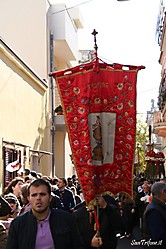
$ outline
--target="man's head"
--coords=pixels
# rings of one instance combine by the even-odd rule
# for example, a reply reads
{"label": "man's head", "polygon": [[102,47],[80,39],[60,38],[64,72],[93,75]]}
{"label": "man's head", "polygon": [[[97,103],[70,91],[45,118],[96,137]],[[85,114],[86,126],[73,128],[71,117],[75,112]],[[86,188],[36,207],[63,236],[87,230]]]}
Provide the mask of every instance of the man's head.
{"label": "man's head", "polygon": [[68,187],[74,186],[73,185],[73,181],[71,177],[67,178],[67,183]]}
{"label": "man's head", "polygon": [[46,187],[49,194],[50,196],[51,194],[51,186],[49,182],[41,178],[37,179],[31,182],[28,188],[28,196],[30,194],[30,190],[31,186],[37,187],[41,186],[45,186]]}
{"label": "man's head", "polygon": [[31,171],[31,176],[35,178],[36,180],[38,178],[37,173],[36,171]]}
{"label": "man's head", "polygon": [[165,203],[166,203],[166,184],[161,182],[157,182],[153,184],[151,190],[153,197],[155,197]]}
{"label": "man's head", "polygon": [[67,182],[65,178],[62,177],[58,179],[58,181],[57,185],[59,189],[60,190],[64,190],[67,185]]}
{"label": "man's head", "polygon": [[39,178],[41,179],[37,179],[31,182],[28,188],[28,199],[31,205],[31,207],[33,214],[37,217],[40,215],[47,213],[49,209],[49,205],[52,197],[51,194],[51,187],[49,183],[43,179]]}
{"label": "man's head", "polygon": [[149,192],[150,188],[149,184],[145,183],[142,185],[143,192],[147,194]]}

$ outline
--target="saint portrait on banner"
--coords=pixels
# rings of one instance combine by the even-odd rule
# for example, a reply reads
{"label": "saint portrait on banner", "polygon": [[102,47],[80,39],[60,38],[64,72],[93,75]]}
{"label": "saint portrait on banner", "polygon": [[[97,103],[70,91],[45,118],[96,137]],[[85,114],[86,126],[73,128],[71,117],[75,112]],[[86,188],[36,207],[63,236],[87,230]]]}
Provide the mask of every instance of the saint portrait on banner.
{"label": "saint portrait on banner", "polygon": [[116,113],[108,113],[103,112],[99,113],[92,113],[88,116],[89,126],[90,136],[92,155],[92,165],[100,165],[98,166],[108,163],[113,163],[114,154],[115,134],[116,117]]}

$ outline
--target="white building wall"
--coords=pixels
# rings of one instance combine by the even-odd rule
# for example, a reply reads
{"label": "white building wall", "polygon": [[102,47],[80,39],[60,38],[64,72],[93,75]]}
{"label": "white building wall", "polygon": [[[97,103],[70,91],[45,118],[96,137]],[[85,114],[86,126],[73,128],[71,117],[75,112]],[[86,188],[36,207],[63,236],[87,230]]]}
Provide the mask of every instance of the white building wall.
{"label": "white building wall", "polygon": [[15,52],[42,78],[45,79],[47,76],[47,25],[46,15],[48,7],[48,2],[45,0],[0,0],[0,35]]}

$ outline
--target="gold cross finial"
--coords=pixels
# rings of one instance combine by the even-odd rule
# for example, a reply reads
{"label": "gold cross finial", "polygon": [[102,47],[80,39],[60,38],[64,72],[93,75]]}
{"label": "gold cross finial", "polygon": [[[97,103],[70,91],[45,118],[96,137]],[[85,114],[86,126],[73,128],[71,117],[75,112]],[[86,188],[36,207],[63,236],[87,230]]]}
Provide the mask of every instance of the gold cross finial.
{"label": "gold cross finial", "polygon": [[98,47],[96,41],[96,35],[99,33],[94,29],[92,33],[90,34],[94,35],[94,44],[95,42],[94,47],[96,53],[97,55],[97,51]]}

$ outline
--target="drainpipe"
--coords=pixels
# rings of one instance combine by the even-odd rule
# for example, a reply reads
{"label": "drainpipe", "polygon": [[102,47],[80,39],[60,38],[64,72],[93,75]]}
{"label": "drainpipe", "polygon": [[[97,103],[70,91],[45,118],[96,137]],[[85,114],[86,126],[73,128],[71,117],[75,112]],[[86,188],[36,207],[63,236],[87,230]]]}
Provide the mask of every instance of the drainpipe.
{"label": "drainpipe", "polygon": [[[54,167],[54,149],[55,133],[54,116],[54,92],[53,77],[50,77],[51,94],[51,128],[52,144],[52,177],[54,177],[55,168]],[[50,34],[50,72],[53,72],[54,70],[54,56],[53,39],[53,34]]]}

